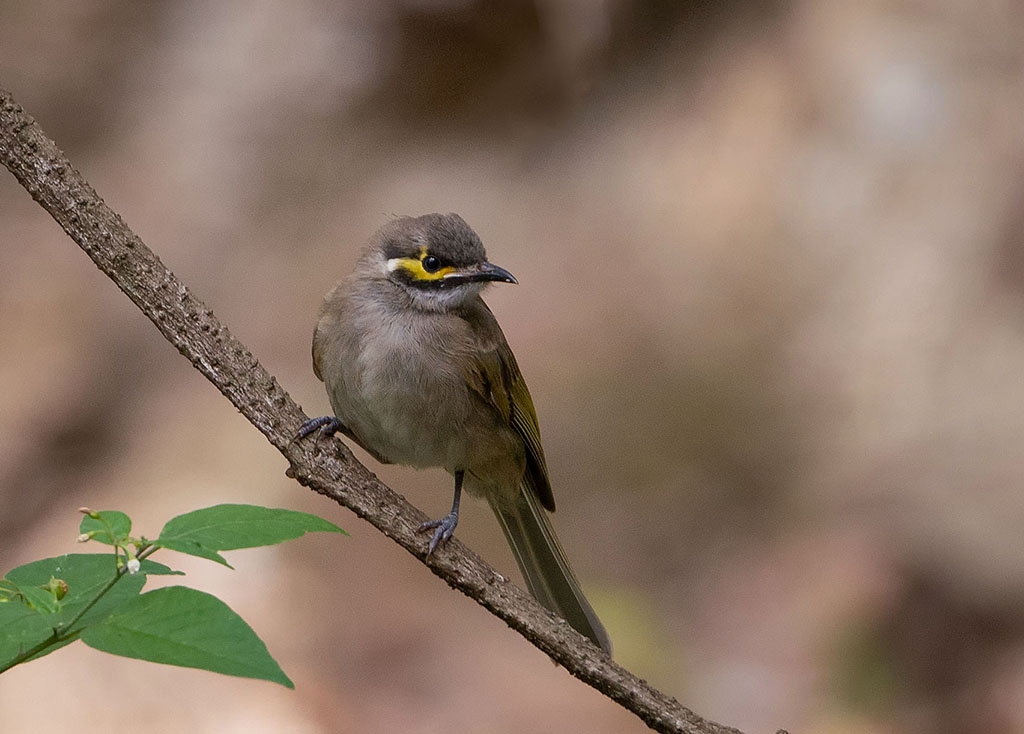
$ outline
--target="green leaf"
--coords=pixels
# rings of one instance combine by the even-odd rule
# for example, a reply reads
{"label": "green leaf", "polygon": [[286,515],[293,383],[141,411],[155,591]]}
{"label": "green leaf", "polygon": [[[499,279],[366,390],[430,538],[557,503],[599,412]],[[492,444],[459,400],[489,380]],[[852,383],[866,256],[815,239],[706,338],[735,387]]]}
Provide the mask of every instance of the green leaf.
{"label": "green leaf", "polygon": [[19,599],[13,599],[0,605],[0,668],[2,668],[21,653],[32,648],[53,635],[50,617],[32,608]]}
{"label": "green leaf", "polygon": [[140,573],[151,575],[178,575],[182,576],[186,574],[181,571],[175,570],[163,564],[146,559],[141,560]]}
{"label": "green leaf", "polygon": [[196,546],[208,554],[203,556],[227,564],[215,551],[221,551],[269,545],[300,537],[306,533],[318,531],[347,533],[333,524],[314,515],[285,509],[273,509],[249,505],[223,504],[177,516],[168,521],[155,543],[165,547],[199,556]]}
{"label": "green leaf", "polygon": [[92,540],[111,545],[124,544],[129,537],[132,523],[128,515],[119,511],[100,511],[91,514],[96,516],[85,515],[80,524],[80,533],[90,536]]}
{"label": "green leaf", "polygon": [[152,591],[135,598],[119,612],[109,616],[105,621],[82,631],[81,638],[88,646],[113,654],[160,663],[203,669],[230,675],[268,680],[293,688],[293,684],[270,655],[265,645],[243,619],[216,597],[187,587],[174,586]]}
{"label": "green leaf", "polygon": [[[33,562],[12,570],[5,577],[21,587],[47,584],[51,577],[64,580],[68,587],[68,592],[62,601],[62,611],[55,617],[58,624],[75,617],[116,576],[117,570],[114,554],[110,553],[97,554],[71,554]],[[145,573],[125,575],[79,621],[79,625],[104,616],[126,600],[138,595],[145,583]]]}
{"label": "green leaf", "polygon": [[59,645],[50,647],[35,657],[40,657],[76,639],[77,630],[101,620],[139,594],[145,583],[146,573],[122,576],[106,594],[77,621],[73,629],[63,629],[64,625],[74,619],[114,578],[117,572],[114,554],[72,554],[36,561],[11,570],[5,578],[22,589],[43,586],[49,583],[52,577],[67,582],[68,592],[61,601],[59,612],[44,613],[16,599],[0,605],[0,667],[53,635],[54,628],[70,638]]}
{"label": "green leaf", "polygon": [[61,608],[61,604],[56,598],[52,591],[35,586],[28,586],[26,587],[18,586],[18,591],[22,596],[25,603],[32,608],[43,614],[59,612]]}
{"label": "green leaf", "polygon": [[187,538],[162,538],[152,542],[153,544],[160,547],[198,557],[204,558],[215,561],[229,568],[233,568],[224,557],[215,551],[199,544],[195,541]]}

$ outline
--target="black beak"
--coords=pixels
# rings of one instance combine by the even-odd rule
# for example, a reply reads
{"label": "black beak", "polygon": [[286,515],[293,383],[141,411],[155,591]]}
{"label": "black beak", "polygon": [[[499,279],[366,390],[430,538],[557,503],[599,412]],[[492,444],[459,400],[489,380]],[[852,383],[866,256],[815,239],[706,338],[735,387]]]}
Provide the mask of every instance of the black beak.
{"label": "black beak", "polygon": [[517,279],[508,271],[491,263],[485,261],[477,265],[458,271],[450,273],[443,278],[443,283],[452,285],[476,282],[504,282],[514,284],[518,283]]}

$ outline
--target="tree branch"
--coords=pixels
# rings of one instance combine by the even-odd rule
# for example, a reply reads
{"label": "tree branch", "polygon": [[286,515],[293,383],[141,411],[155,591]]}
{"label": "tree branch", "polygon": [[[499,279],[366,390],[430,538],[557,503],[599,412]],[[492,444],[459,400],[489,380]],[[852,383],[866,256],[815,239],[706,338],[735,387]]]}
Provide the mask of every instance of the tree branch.
{"label": "tree branch", "polygon": [[[110,279],[134,302],[159,330],[287,459],[289,476],[355,512],[416,557],[424,560],[426,540],[415,530],[426,517],[362,466],[340,441],[292,440],[306,416],[277,382],[213,314],[108,207],[34,121],[4,89],[0,88],[0,157],[21,184]],[[575,676],[628,709],[657,731],[714,734],[738,731],[703,719],[617,664],[594,645],[498,573],[455,538],[431,557],[428,568],[448,583],[492,612]]]}

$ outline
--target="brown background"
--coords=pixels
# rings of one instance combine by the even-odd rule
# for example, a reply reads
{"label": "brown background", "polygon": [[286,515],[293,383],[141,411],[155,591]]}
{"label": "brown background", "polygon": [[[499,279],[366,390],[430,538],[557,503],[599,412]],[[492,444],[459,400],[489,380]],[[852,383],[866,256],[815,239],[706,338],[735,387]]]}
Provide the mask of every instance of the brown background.
{"label": "brown background", "polygon": [[[514,272],[522,285],[493,287],[487,299],[505,327],[536,400],[559,504],[555,524],[626,665],[704,715],[753,732],[1024,732],[1024,254],[1024,10],[1015,2],[678,2],[670,0],[385,0],[381,2],[9,2],[0,2],[0,79],[59,143],[95,187],[315,416],[328,408],[309,361],[310,333],[321,296],[350,267],[362,242],[391,215],[457,210],[481,234],[492,260]],[[296,732],[640,732],[643,724],[579,683],[355,518],[283,477],[284,463],[84,257],[6,173],[0,191],[0,569],[77,549],[77,506],[124,509],[149,536],[171,515],[222,501],[309,509],[342,524],[353,537],[310,537],[276,548],[230,554],[237,571],[169,556],[194,585],[218,594],[249,620],[296,683],[298,690],[114,658],[77,645],[5,674],[0,684],[3,731]],[[386,468],[378,474],[434,516],[446,510],[451,482],[443,473]],[[504,570],[514,566],[488,509],[473,501],[464,510],[459,536]]]}

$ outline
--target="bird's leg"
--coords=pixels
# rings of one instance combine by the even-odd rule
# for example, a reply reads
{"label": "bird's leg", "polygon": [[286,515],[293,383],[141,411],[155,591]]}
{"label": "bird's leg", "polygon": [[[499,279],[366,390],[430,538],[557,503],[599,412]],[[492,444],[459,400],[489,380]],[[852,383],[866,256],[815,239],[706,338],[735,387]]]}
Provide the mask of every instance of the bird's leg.
{"label": "bird's leg", "polygon": [[464,474],[464,470],[459,470],[455,472],[455,481],[454,496],[451,510],[443,519],[426,522],[419,526],[418,531],[423,531],[431,529],[436,529],[428,547],[427,558],[434,552],[438,545],[445,543],[451,538],[458,523],[460,501]]}
{"label": "bird's leg", "polygon": [[301,439],[305,438],[319,429],[322,436],[329,437],[340,431],[344,432],[344,428],[341,422],[335,416],[324,416],[308,420],[302,424],[296,438]]}

